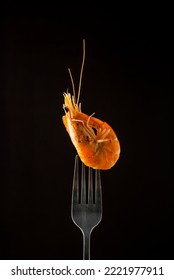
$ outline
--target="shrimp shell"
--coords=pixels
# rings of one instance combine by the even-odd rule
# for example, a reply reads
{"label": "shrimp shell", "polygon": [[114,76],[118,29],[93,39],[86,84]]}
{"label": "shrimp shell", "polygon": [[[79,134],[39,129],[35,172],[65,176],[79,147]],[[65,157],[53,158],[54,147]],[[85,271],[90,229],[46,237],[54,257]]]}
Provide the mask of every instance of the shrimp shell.
{"label": "shrimp shell", "polygon": [[83,39],[83,58],[80,76],[79,88],[77,102],[76,99],[75,90],[73,80],[70,69],[68,68],[71,79],[73,90],[73,96],[68,92],[64,94],[64,102],[63,107],[65,114],[62,118],[63,122],[70,137],[72,142],[74,145],[80,158],[85,165],[91,167],[95,169],[99,169],[103,170],[110,169],[117,161],[119,157],[120,153],[120,145],[116,134],[109,124],[97,118],[93,117],[93,114],[90,116],[81,112],[81,104],[79,104],[80,90],[81,86],[82,74],[84,64],[85,52],[85,42]]}

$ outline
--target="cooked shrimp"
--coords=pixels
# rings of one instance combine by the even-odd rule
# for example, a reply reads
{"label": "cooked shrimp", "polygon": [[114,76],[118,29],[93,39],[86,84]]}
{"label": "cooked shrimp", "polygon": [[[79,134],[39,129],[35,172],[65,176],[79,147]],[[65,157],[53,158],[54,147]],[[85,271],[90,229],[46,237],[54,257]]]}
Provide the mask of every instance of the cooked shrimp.
{"label": "cooked shrimp", "polygon": [[120,145],[116,134],[112,128],[105,122],[93,117],[94,113],[90,116],[81,112],[81,105],[79,102],[83,69],[84,65],[85,55],[85,40],[83,40],[83,57],[80,75],[79,86],[76,100],[76,96],[74,84],[72,76],[70,69],[68,69],[72,83],[73,95],[68,92],[64,94],[64,102],[63,107],[65,114],[62,118],[63,122],[70,137],[72,142],[74,145],[80,158],[85,165],[91,167],[95,169],[99,169],[103,170],[110,169],[117,161],[119,157],[120,153]]}

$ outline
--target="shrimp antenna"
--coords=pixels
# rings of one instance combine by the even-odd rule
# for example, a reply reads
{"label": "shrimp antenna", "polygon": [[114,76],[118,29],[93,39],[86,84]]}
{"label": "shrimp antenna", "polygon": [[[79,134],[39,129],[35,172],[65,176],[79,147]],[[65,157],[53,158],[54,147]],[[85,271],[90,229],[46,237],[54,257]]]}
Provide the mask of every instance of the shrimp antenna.
{"label": "shrimp antenna", "polygon": [[74,99],[74,103],[76,103],[76,99],[75,88],[73,79],[70,68],[68,68],[69,73],[72,85],[73,93]]}
{"label": "shrimp antenna", "polygon": [[81,84],[83,71],[85,58],[85,39],[83,39],[83,57],[82,62],[80,75],[79,84],[78,92],[77,99],[77,104],[78,104],[80,96]]}

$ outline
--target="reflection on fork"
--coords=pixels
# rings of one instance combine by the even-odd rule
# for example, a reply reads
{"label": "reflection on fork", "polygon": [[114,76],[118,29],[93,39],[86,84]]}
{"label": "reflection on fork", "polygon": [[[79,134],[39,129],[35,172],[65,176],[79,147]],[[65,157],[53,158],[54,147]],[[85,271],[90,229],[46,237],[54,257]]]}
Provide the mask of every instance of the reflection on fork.
{"label": "reflection on fork", "polygon": [[90,260],[90,236],[93,229],[98,225],[102,218],[102,196],[101,187],[100,170],[95,170],[94,183],[93,182],[93,170],[90,168],[88,168],[88,181],[86,185],[86,169],[84,164],[82,162],[81,171],[81,179],[79,173],[79,158],[77,155],[75,159],[74,173],[73,182],[72,197],[71,214],[73,222],[80,228],[83,234],[83,260]]}

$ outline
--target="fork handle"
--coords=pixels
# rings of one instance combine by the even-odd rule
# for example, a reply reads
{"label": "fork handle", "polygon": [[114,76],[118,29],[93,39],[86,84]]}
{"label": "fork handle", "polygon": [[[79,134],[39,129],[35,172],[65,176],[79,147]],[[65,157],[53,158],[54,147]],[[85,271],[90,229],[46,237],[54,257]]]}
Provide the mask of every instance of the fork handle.
{"label": "fork handle", "polygon": [[83,234],[83,260],[90,260],[90,233],[86,234]]}

